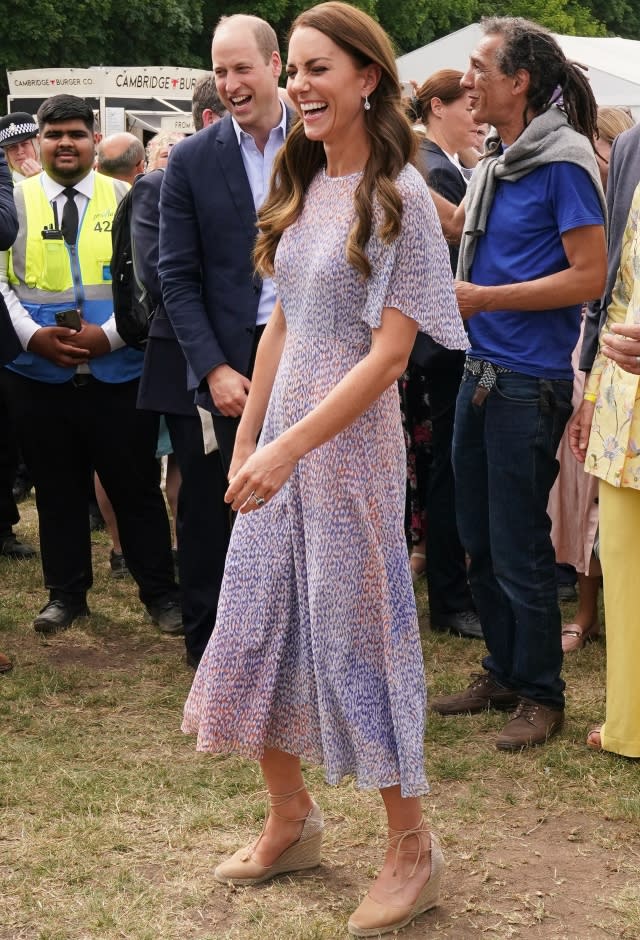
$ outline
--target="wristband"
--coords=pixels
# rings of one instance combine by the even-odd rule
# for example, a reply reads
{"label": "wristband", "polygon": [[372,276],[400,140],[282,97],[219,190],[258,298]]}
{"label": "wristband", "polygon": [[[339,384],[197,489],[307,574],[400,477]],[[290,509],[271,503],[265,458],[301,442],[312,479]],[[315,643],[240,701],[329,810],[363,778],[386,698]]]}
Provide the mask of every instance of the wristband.
{"label": "wristband", "polygon": [[583,397],[585,401],[592,402],[590,403],[595,403],[597,400],[597,395],[590,393],[585,393]]}

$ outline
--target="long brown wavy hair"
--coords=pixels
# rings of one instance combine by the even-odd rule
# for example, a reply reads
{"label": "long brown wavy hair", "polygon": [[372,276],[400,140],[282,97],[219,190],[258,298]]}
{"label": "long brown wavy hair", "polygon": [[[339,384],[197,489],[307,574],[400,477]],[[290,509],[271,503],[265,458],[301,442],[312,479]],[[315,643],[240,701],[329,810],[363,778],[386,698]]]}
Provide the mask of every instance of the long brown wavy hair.
{"label": "long brown wavy hair", "polygon": [[[370,97],[370,110],[364,112],[371,147],[370,154],[354,196],[356,219],[346,241],[346,259],[366,278],[372,273],[365,249],[372,231],[374,195],[383,211],[379,234],[383,241],[390,244],[399,234],[402,216],[402,199],[394,181],[404,166],[414,158],[416,140],[401,104],[401,92],[391,41],[380,25],[362,11],[338,0],[330,0],[301,13],[292,24],[288,39],[298,27],[311,27],[320,31],[351,56],[358,68],[377,63],[381,71],[379,83]],[[263,274],[272,276],[276,249],[282,234],[300,215],[307,189],[317,172],[327,164],[322,142],[307,140],[301,120],[293,126],[274,164],[269,195],[258,213],[259,232],[254,253],[255,266]]]}

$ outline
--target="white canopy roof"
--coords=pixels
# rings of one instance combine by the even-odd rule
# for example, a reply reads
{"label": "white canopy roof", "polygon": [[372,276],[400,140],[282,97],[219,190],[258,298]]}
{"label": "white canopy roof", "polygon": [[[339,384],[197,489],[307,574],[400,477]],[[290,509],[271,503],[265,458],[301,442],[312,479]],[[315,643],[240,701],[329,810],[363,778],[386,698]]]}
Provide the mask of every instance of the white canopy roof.
{"label": "white canopy roof", "polygon": [[[589,67],[588,74],[598,105],[625,106],[640,110],[640,41],[617,38],[597,38],[569,36],[554,34],[567,57]],[[480,25],[475,23],[400,57],[397,61],[401,81],[415,80],[420,84],[432,73],[442,68],[467,69],[469,54],[483,34]]]}

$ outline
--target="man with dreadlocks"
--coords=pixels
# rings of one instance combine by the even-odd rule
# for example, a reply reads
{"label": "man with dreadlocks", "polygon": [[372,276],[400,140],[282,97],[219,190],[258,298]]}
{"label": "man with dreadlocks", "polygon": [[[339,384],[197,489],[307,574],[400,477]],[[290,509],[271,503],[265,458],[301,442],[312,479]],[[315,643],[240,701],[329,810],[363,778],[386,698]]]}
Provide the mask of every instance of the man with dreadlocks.
{"label": "man with dreadlocks", "polygon": [[496,128],[467,190],[456,294],[471,340],[457,404],[453,452],[460,536],[470,558],[469,577],[488,650],[481,672],[464,691],[434,700],[433,709],[442,714],[476,712],[491,707],[514,712],[495,742],[499,749],[516,750],[544,742],[562,726],[564,711],[561,630],[547,500],[557,472],[556,450],[571,410],[572,378],[571,353],[578,338],[581,303],[601,294],[606,273],[605,204],[591,142],[596,135],[596,104],[582,68],[568,61],[551,35],[540,26],[519,18],[493,18],[483,21],[483,34],[461,83],[469,91],[474,119]]}

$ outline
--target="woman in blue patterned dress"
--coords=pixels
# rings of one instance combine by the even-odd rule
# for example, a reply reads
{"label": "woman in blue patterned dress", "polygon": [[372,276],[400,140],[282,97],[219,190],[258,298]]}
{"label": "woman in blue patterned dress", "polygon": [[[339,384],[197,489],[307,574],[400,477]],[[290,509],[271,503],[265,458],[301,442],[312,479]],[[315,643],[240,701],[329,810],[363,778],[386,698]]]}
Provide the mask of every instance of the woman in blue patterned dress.
{"label": "woman in blue patterned dress", "polygon": [[287,90],[300,115],[276,162],[271,192],[261,212],[256,258],[259,269],[275,275],[279,298],[259,346],[250,393],[238,431],[227,499],[239,513],[232,537],[214,632],[197,673],[185,709],[184,731],[197,731],[200,750],[259,759],[272,802],[261,838],[217,867],[215,879],[246,885],[319,864],[323,816],[305,788],[300,761],[323,762],[329,784],[354,773],[358,787],[380,789],[389,821],[389,848],[381,873],[348,925],[352,934],[368,937],[395,930],[436,904],[444,860],[422,817],[420,796],[428,791],[423,758],[425,687],[416,612],[403,529],[405,457],[397,387],[419,327],[450,348],[465,348],[466,340],[454,297],[447,250],[427,187],[411,165],[415,138],[403,113],[392,47],[384,31],[366,14],[345,4],[330,1],[301,14],[291,28]]}

